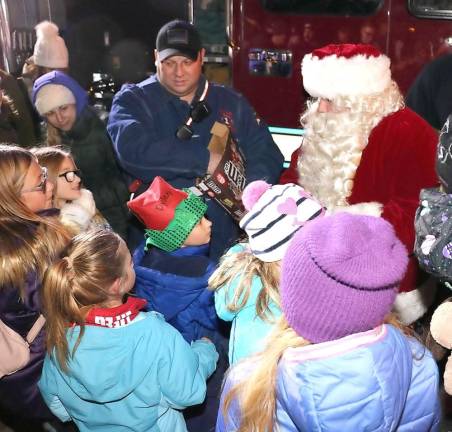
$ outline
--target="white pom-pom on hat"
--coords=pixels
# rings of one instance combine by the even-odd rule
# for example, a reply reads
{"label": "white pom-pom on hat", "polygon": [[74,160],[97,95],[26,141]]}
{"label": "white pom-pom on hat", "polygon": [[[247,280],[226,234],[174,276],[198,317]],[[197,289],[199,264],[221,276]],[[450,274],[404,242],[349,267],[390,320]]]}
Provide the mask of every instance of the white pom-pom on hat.
{"label": "white pom-pom on hat", "polygon": [[36,25],[35,28],[37,39],[44,38],[48,38],[55,37],[59,36],[59,29],[57,25],[49,21],[42,21],[42,22]]}
{"label": "white pom-pom on hat", "polygon": [[33,60],[36,65],[43,67],[64,69],[68,68],[69,60],[68,50],[64,41],[59,35],[59,29],[55,24],[49,21],[44,21],[35,26],[37,40],[34,47]]}

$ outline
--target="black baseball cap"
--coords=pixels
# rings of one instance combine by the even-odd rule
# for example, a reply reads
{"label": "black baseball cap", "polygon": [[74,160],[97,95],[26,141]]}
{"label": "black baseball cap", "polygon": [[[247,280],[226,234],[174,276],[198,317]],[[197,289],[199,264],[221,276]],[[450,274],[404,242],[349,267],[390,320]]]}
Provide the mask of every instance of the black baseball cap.
{"label": "black baseball cap", "polygon": [[198,54],[202,47],[200,36],[198,32],[194,26],[188,22],[180,20],[174,20],[164,25],[159,31],[156,40],[156,47],[160,60],[164,60],[170,56],[179,55],[195,60],[197,59]]}

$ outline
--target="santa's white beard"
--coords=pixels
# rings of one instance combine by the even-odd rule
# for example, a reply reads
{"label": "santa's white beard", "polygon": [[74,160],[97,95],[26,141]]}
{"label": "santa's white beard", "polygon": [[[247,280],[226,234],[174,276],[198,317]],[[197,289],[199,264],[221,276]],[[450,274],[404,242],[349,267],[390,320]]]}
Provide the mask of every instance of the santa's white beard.
{"label": "santa's white beard", "polygon": [[324,113],[312,112],[305,117],[305,127],[306,133],[303,141],[301,154],[298,163],[300,185],[306,189],[327,208],[347,205],[347,198],[352,193],[354,175],[360,162],[362,152],[367,144],[371,126],[363,126],[363,115],[359,113],[353,113],[348,111],[337,113]]}

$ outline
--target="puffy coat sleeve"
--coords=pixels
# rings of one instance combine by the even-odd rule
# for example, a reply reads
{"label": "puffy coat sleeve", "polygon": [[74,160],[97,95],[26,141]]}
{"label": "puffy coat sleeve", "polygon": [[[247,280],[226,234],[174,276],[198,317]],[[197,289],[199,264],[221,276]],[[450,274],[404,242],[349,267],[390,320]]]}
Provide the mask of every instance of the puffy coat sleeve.
{"label": "puffy coat sleeve", "polygon": [[[407,397],[402,417],[397,432],[406,432],[416,430],[430,432],[439,431],[441,417],[441,413],[439,397],[439,375],[437,366],[431,354],[427,349],[414,339],[410,338],[408,339],[413,355],[411,383]],[[426,397],[426,395],[431,395],[434,397]]]}
{"label": "puffy coat sleeve", "polygon": [[176,408],[183,408],[189,406],[198,404],[203,402],[206,394],[206,379],[214,372],[218,358],[218,354],[213,343],[206,340],[200,340],[193,342],[191,347],[176,330],[165,323],[166,333],[164,338],[166,342],[162,347],[161,358],[158,365],[158,379],[163,396],[169,404]]}
{"label": "puffy coat sleeve", "polygon": [[[227,306],[228,304],[234,296],[234,293],[241,278],[240,274],[235,277],[231,279],[229,283],[222,286],[218,288],[215,292],[214,296],[216,313],[217,313],[218,317],[225,321],[233,321],[239,311],[234,312],[230,311]],[[238,243],[232,247],[227,251],[226,255],[229,255],[237,253],[242,252],[245,248],[244,244]]]}
{"label": "puffy coat sleeve", "polygon": [[237,314],[237,312],[233,312],[228,309],[227,305],[233,296],[233,292],[241,276],[237,276],[229,285],[222,287],[215,291],[214,297],[215,301],[215,307],[218,317],[225,321],[232,321]]}
{"label": "puffy coat sleeve", "polygon": [[237,400],[233,400],[228,408],[227,412],[224,412],[224,401],[226,397],[235,384],[238,382],[236,378],[237,372],[238,370],[236,366],[228,371],[222,391],[220,403],[217,418],[216,428],[216,432],[233,432],[237,431],[240,425],[240,409]]}
{"label": "puffy coat sleeve", "polygon": [[449,245],[452,240],[452,201],[451,196],[437,189],[423,189],[420,195],[420,205],[416,212],[415,222],[416,238],[414,251],[420,265],[423,269],[437,277],[443,278],[448,280],[452,279],[452,264],[449,258]]}
{"label": "puffy coat sleeve", "polygon": [[64,422],[70,421],[71,417],[65,408],[57,395],[58,391],[56,378],[57,370],[49,356],[47,355],[44,361],[43,371],[39,382],[38,383],[39,388],[44,400],[51,411],[54,415]]}

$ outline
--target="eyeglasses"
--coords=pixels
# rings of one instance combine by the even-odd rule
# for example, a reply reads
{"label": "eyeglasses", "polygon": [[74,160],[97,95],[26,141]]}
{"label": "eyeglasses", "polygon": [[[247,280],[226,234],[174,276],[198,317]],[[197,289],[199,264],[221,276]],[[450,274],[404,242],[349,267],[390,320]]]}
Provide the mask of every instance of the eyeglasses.
{"label": "eyeglasses", "polygon": [[41,167],[41,183],[40,183],[35,187],[27,189],[24,189],[20,192],[24,193],[31,192],[41,192],[45,193],[46,191],[47,182],[48,176],[48,171],[46,167]]}
{"label": "eyeglasses", "polygon": [[81,178],[81,170],[78,169],[76,170],[67,171],[57,176],[60,177],[64,177],[66,181],[70,183],[74,181],[76,177],[77,176],[80,180]]}

